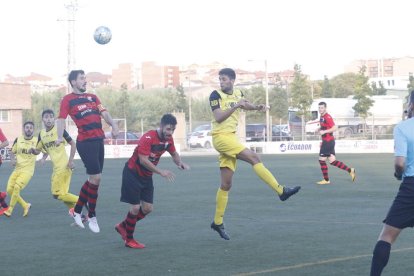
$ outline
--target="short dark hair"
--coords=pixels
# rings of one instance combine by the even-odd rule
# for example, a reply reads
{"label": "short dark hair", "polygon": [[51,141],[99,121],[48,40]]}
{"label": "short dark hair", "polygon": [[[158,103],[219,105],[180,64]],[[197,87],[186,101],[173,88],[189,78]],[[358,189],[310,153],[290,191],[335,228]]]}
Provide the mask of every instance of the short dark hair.
{"label": "short dark hair", "polygon": [[225,75],[229,77],[230,79],[235,80],[236,78],[236,74],[234,70],[230,68],[224,68],[219,71],[219,75]]}
{"label": "short dark hair", "polygon": [[327,106],[326,102],[322,102],[324,101],[318,103],[320,104],[317,105],[323,105],[325,108]]}
{"label": "short dark hair", "polygon": [[42,113],[42,119],[44,115],[47,114],[52,114],[54,117],[54,111],[50,109],[45,109]]}
{"label": "short dark hair", "polygon": [[76,80],[78,76],[79,75],[83,75],[86,73],[82,70],[73,70],[69,73],[68,78],[68,80],[71,86],[73,87],[73,86],[71,82],[72,80]]}
{"label": "short dark hair", "polygon": [[176,124],[177,126],[177,121],[175,116],[171,114],[164,114],[161,119],[161,125],[163,126],[168,125],[170,124],[175,126]]}
{"label": "short dark hair", "polygon": [[24,127],[29,124],[33,126],[34,128],[34,123],[31,121],[27,121],[23,124],[23,128]]}

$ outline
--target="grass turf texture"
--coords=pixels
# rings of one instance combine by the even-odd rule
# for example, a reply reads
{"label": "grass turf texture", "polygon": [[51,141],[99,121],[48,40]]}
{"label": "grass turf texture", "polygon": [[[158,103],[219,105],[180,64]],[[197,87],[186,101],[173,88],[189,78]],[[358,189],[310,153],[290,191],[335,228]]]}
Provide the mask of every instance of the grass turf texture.
{"label": "grass turf texture", "polygon": [[[137,223],[135,238],[146,245],[147,249],[137,250],[125,248],[119,234],[115,232],[114,225],[124,219],[129,206],[119,201],[122,169],[126,159],[105,160],[104,173],[97,206],[97,216],[102,233],[94,234],[86,226],[85,230],[69,226],[72,222],[63,203],[53,199],[50,192],[51,163],[37,167],[31,182],[22,193],[25,200],[32,203],[32,208],[28,217],[23,219],[21,207],[17,205],[11,218],[0,217],[0,258],[4,275],[129,275],[369,275],[372,251],[382,226],[382,221],[400,185],[393,177],[393,156],[388,154],[353,155],[339,154],[338,159],[357,169],[356,183],[352,183],[349,174],[329,165],[330,185],[319,186],[314,183],[322,179],[317,155],[270,155],[262,156],[264,163],[275,175],[281,184],[290,186],[301,185],[302,189],[299,194],[282,203],[271,189],[258,178],[248,164],[239,161],[225,217],[225,228],[231,236],[231,241],[225,241],[210,229],[215,207],[215,196],[219,182],[219,174],[217,156],[182,158],[193,167],[190,171],[178,171],[169,158],[162,159],[159,166],[176,172],[176,183],[169,183],[159,176],[154,177],[155,188],[154,211],[147,218]],[[403,231],[392,250],[390,261],[383,275],[407,275],[414,270],[414,264],[411,260],[414,252],[414,237],[409,229]],[[72,179],[71,192],[77,194],[86,177],[82,164],[78,161]],[[4,163],[0,171],[0,190],[4,190],[12,169],[9,163]]]}

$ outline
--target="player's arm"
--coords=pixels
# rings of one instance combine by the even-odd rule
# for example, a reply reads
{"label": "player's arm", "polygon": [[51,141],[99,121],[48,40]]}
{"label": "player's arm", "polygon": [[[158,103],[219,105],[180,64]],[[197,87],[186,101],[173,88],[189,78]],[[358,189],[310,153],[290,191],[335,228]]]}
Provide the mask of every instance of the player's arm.
{"label": "player's arm", "polygon": [[165,178],[169,181],[171,182],[174,181],[175,177],[175,176],[171,171],[158,169],[149,159],[149,157],[148,155],[138,154],[138,157],[141,165],[152,172],[160,175]]}
{"label": "player's arm", "polygon": [[16,165],[16,155],[15,155],[17,152],[17,141],[18,139],[16,138],[13,144],[12,149],[10,152],[10,157],[11,165],[14,166]]}
{"label": "player's arm", "polygon": [[405,160],[407,155],[408,149],[408,143],[407,139],[400,129],[398,125],[397,127],[394,128],[394,149],[395,153],[394,168],[394,176],[397,180],[401,180],[404,172],[405,170]]}
{"label": "player's arm", "polygon": [[[240,101],[232,106],[231,108],[225,110],[221,109],[220,102],[221,98],[218,92],[217,91],[213,91],[210,96],[209,100],[211,109],[212,109],[213,115],[216,122],[220,123],[224,121],[231,116],[233,112],[237,110],[241,105]],[[245,101],[243,98],[241,101]]]}
{"label": "player's arm", "polygon": [[172,158],[174,163],[178,166],[179,169],[187,170],[190,169],[190,166],[187,164],[183,162],[182,161],[180,155],[176,151],[173,153],[171,153]]}
{"label": "player's arm", "polygon": [[69,159],[68,161],[67,168],[72,169],[74,169],[74,162],[73,162],[76,151],[76,144],[66,130],[65,130],[63,134],[63,137],[68,144],[69,144],[71,148],[70,147]]}
{"label": "player's arm", "polygon": [[9,141],[8,140],[3,133],[1,129],[0,130],[0,141],[1,141],[0,145],[0,149],[3,148],[7,147],[9,145]]}
{"label": "player's arm", "polygon": [[111,132],[112,136],[113,139],[117,138],[117,137],[119,133],[118,125],[114,122],[109,112],[105,110],[101,114],[104,119],[108,125],[109,124],[111,126],[112,130]]}
{"label": "player's arm", "polygon": [[266,104],[261,104],[257,105],[253,104],[246,100],[245,101],[244,106],[241,107],[242,109],[247,110],[265,111],[270,108],[265,105]]}
{"label": "player's arm", "polygon": [[394,164],[394,168],[395,170],[394,175],[397,180],[401,180],[405,169],[405,157],[400,156],[396,156],[395,159]]}
{"label": "player's arm", "polygon": [[332,117],[328,116],[326,119],[326,122],[330,127],[325,130],[321,130],[319,131],[321,135],[328,133],[332,133],[336,131],[338,128],[335,124],[332,118]]}

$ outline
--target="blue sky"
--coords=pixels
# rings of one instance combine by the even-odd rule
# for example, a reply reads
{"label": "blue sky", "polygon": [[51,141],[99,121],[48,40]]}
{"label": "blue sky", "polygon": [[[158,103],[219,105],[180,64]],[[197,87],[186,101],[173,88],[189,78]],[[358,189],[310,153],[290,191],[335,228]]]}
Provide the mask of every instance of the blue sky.
{"label": "blue sky", "polygon": [[[155,60],[161,64],[176,65],[187,65],[193,63],[223,62],[230,66],[253,70],[263,69],[263,60],[267,59],[270,70],[282,70],[292,68],[294,63],[300,63],[304,72],[310,74],[312,78],[322,78],[325,74],[333,76],[342,72],[344,66],[354,59],[392,57],[414,55],[410,32],[413,26],[412,14],[414,2],[402,0],[384,1],[330,0],[291,0],[287,1],[263,0],[155,0],[147,1],[125,0],[77,0],[79,7],[76,18],[76,64],[87,71],[97,71],[108,73],[120,63],[131,62],[138,66],[142,61]],[[0,77],[6,73],[24,75],[35,72],[52,76],[66,75],[67,32],[65,23],[59,20],[67,18],[65,6],[68,0],[14,0],[0,2],[0,22],[2,37],[0,56]],[[113,39],[108,45],[102,46],[93,41],[93,31],[99,25],[105,25],[112,29]],[[257,62],[247,62],[253,59]]]}

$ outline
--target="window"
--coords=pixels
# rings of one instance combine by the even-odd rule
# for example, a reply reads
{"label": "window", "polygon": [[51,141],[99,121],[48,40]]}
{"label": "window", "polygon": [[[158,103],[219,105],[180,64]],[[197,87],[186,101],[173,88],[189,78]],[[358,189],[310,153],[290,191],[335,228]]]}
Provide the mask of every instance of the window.
{"label": "window", "polygon": [[10,122],[11,117],[10,114],[10,110],[0,110],[0,122]]}

